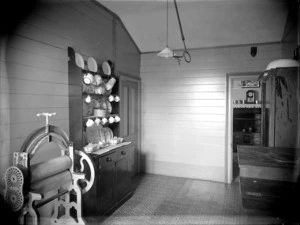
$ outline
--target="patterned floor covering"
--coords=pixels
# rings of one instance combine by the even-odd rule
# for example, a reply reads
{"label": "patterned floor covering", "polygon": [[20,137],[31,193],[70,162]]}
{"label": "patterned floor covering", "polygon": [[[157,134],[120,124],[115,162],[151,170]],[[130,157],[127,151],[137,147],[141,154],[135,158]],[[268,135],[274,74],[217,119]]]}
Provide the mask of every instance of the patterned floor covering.
{"label": "patterned floor covering", "polygon": [[263,225],[276,224],[282,224],[279,218],[275,218],[271,216],[255,214],[243,211],[240,198],[238,181],[235,181],[229,185],[224,183],[205,181],[148,174],[139,175],[136,181],[137,186],[132,197],[126,202],[110,216],[105,219],[101,223],[96,221],[88,224],[95,225],[95,224],[112,225],[158,225],[163,224],[170,225],[177,224],[182,225],[189,224],[218,225],[245,224],[250,225],[259,224]]}

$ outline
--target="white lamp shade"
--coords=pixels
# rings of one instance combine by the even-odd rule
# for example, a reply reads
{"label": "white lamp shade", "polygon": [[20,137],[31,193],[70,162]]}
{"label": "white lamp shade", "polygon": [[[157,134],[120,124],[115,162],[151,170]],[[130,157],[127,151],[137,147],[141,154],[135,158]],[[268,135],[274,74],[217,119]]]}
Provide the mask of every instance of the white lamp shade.
{"label": "white lamp shade", "polygon": [[165,57],[166,58],[173,57],[173,52],[167,45],[166,48],[165,48],[160,52],[157,54],[159,57]]}
{"label": "white lamp shade", "polygon": [[299,67],[299,62],[295,60],[291,59],[277,59],[279,60],[275,60],[271,62],[270,62],[265,70],[268,71],[268,70],[277,68],[282,67]]}
{"label": "white lamp shade", "polygon": [[278,68],[289,67],[299,67],[299,62],[295,60],[291,59],[277,59],[279,60],[275,60],[269,63],[266,68],[264,73],[258,78],[258,80],[263,79],[264,79],[269,75],[269,71],[272,69]]}

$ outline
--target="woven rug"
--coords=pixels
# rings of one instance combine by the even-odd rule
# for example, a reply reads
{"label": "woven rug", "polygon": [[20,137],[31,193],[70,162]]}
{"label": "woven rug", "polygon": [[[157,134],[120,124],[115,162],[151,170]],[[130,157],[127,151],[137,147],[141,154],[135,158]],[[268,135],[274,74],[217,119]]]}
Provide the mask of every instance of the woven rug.
{"label": "woven rug", "polygon": [[239,196],[239,186],[237,181],[230,185],[222,183],[189,179],[147,174],[148,175],[140,175],[136,180],[137,186],[132,197],[120,207],[111,215],[103,220],[101,223],[96,221],[88,224],[95,225],[95,224],[112,225],[151,225],[164,224],[168,225],[177,224],[183,225],[188,224],[215,224],[229,224],[245,224],[249,225],[260,224],[281,224],[278,218],[274,218],[270,216],[245,213],[241,206],[241,200]]}

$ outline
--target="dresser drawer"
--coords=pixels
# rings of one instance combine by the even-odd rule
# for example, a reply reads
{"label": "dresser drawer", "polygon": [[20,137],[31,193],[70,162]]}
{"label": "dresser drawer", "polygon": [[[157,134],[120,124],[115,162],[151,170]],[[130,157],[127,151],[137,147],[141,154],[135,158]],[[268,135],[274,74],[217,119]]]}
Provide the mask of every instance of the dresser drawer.
{"label": "dresser drawer", "polygon": [[134,147],[124,147],[120,149],[115,153],[117,154],[116,159],[117,161],[124,158],[129,157],[130,157],[131,152],[133,148]]}
{"label": "dresser drawer", "polygon": [[252,178],[240,177],[240,185],[242,197],[242,203],[244,208],[252,209],[269,210],[280,210],[287,206],[287,202],[292,202],[293,197],[296,192],[296,183],[284,181],[269,180]]}
{"label": "dresser drawer", "polygon": [[112,153],[101,157],[100,159],[99,157],[99,167],[100,169],[104,167],[110,166],[114,164],[116,160],[116,153]]}

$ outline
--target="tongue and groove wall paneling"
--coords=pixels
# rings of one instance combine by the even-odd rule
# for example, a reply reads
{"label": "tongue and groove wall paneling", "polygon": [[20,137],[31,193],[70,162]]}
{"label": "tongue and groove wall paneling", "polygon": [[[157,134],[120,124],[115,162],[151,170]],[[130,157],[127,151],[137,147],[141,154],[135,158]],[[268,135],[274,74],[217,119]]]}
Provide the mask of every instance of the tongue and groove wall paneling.
{"label": "tongue and groove wall paneling", "polygon": [[[6,37],[1,37],[1,67],[0,82],[1,104],[0,108],[1,118],[0,126],[1,132],[0,142],[1,148],[0,159],[1,184],[0,186],[2,191],[4,187],[3,175],[8,166],[12,165],[12,153],[20,150],[21,145],[29,134],[40,127],[45,126],[45,121],[44,117],[36,117],[36,114],[42,112],[57,112],[56,116],[50,118],[50,123],[60,127],[68,133],[68,111],[68,94],[67,71],[67,58],[64,50],[30,38],[14,33]],[[56,145],[47,145],[42,148],[31,161],[33,164],[59,155]],[[50,211],[51,213],[51,204],[39,208],[40,214],[44,217],[40,220],[42,224],[46,223]]]}
{"label": "tongue and groove wall paneling", "polygon": [[[67,48],[71,47],[83,55],[85,60],[90,56],[94,57],[99,64],[108,59],[115,60],[116,56],[113,33],[115,16],[100,5],[95,1],[80,0],[76,1],[60,0],[56,1],[45,1],[36,4],[34,9],[23,18],[11,32],[0,36],[0,111],[1,115],[0,122],[0,190],[4,190],[4,174],[7,167],[12,165],[12,153],[18,151],[26,137],[34,130],[45,125],[45,119],[35,115],[40,112],[57,112],[56,116],[50,118],[50,123],[60,127],[69,133],[69,113],[77,109],[69,109],[68,74],[68,59]],[[120,60],[120,68],[138,77],[139,56],[126,47],[130,45],[126,36],[122,35],[126,41],[119,44],[122,53],[118,53]],[[35,162],[46,160],[45,154],[52,158],[56,147],[52,145],[47,146],[42,156],[36,156]],[[46,218],[52,211],[42,206],[40,214]],[[126,58],[132,56],[136,59],[132,60]],[[8,7],[7,11],[14,11]],[[131,68],[135,68],[132,73]]]}
{"label": "tongue and groove wall paneling", "polygon": [[1,115],[1,135],[0,139],[1,147],[1,166],[0,170],[1,178],[1,188],[3,184],[3,175],[6,169],[12,162],[12,153],[18,150],[28,134],[35,129],[44,125],[44,119],[36,117],[36,113],[43,111],[52,112],[57,112],[57,116],[50,118],[50,122],[61,127],[68,133],[69,110],[68,101],[68,59],[67,48],[70,46],[83,55],[85,60],[90,56],[94,57],[99,64],[108,59],[119,62],[119,70],[126,74],[130,74],[139,77],[140,59],[139,51],[122,24],[117,17],[94,1],[66,1],[44,1],[45,3],[37,4],[33,10],[19,22],[11,34],[2,34],[0,43],[1,51],[0,69],[1,101],[0,109]]}
{"label": "tongue and groove wall paneling", "polygon": [[188,64],[183,61],[179,67],[176,60],[160,58],[155,54],[142,54],[141,67],[142,95],[142,114],[141,119],[142,127],[141,138],[142,142],[141,157],[142,166],[145,172],[159,174],[226,182],[225,168],[226,156],[225,138],[226,132],[226,73],[263,71],[270,61],[280,58],[281,52],[281,44],[271,44],[258,46],[258,54],[254,59],[250,54],[250,46],[238,46],[192,50],[192,62]]}
{"label": "tongue and groove wall paneling", "polygon": [[113,20],[113,16],[103,9],[91,1],[55,1],[56,3],[37,4],[35,9],[25,18],[19,22],[18,26],[13,31],[11,35],[1,36],[1,110],[1,147],[1,159],[5,159],[1,165],[2,176],[7,166],[11,165],[13,152],[18,151],[23,141],[28,134],[35,129],[44,125],[44,119],[36,117],[35,114],[42,111],[57,112],[56,116],[50,119],[51,122],[61,127],[68,133],[68,116],[69,112],[68,103],[68,63],[67,46],[74,46],[84,57],[93,56],[99,62],[113,57],[113,42],[112,38]]}

